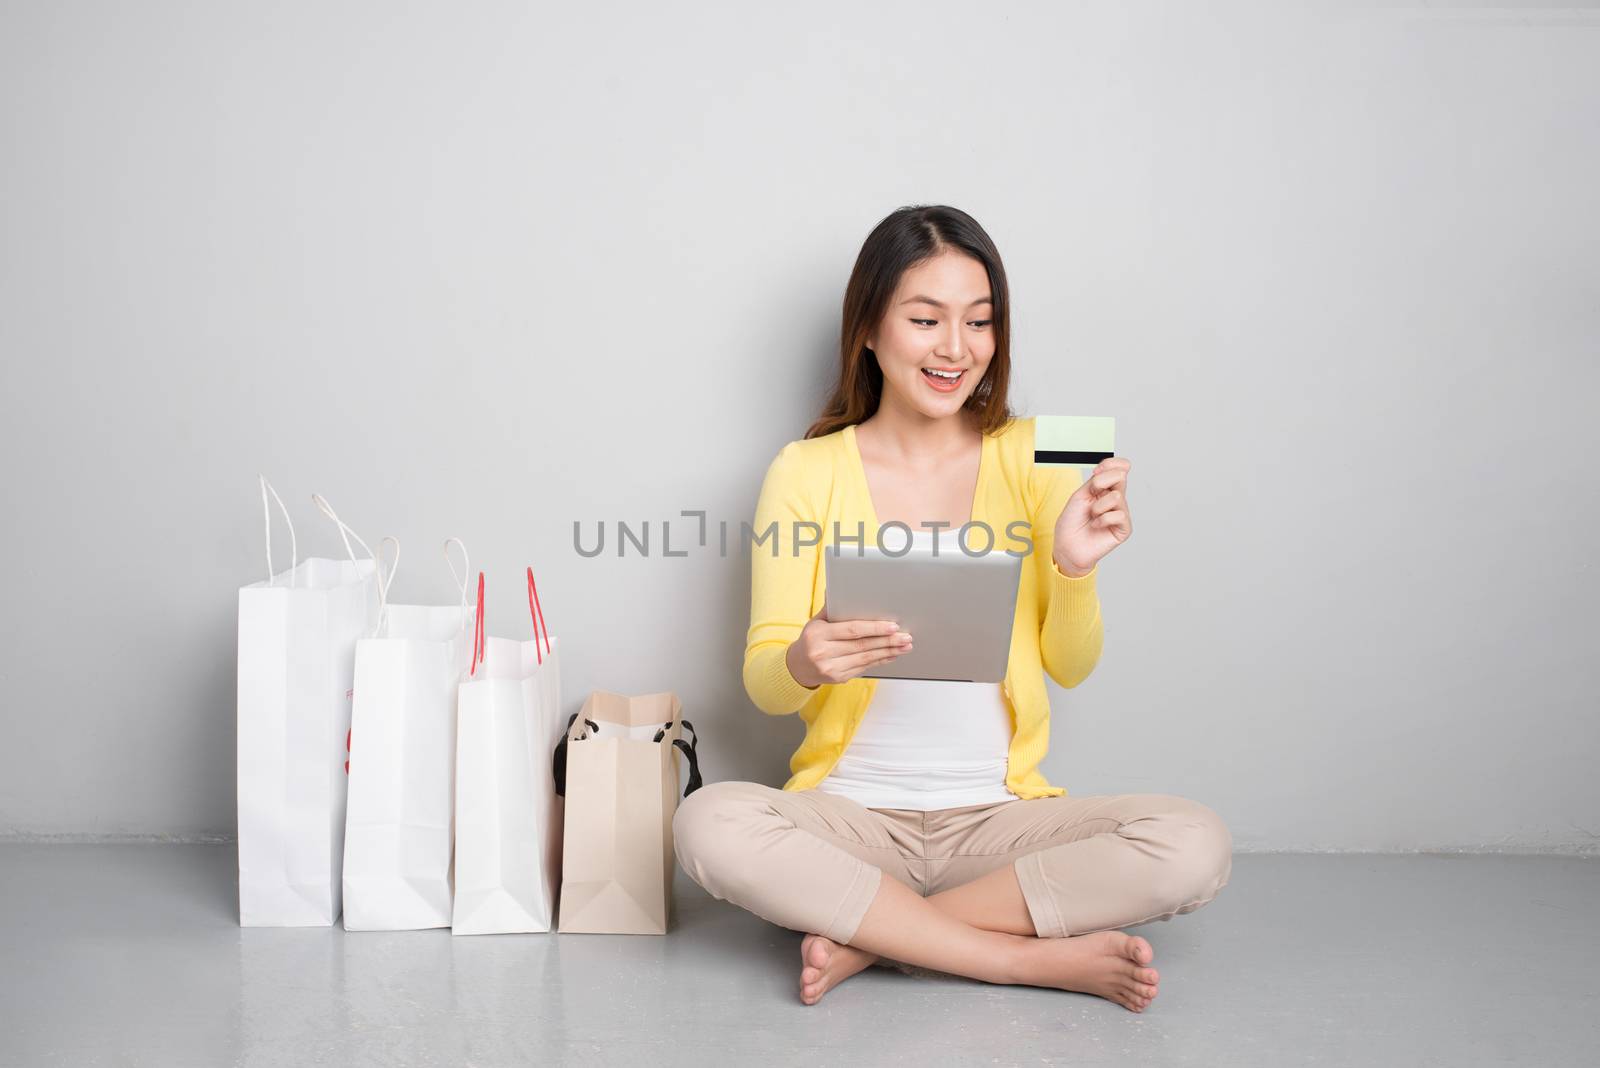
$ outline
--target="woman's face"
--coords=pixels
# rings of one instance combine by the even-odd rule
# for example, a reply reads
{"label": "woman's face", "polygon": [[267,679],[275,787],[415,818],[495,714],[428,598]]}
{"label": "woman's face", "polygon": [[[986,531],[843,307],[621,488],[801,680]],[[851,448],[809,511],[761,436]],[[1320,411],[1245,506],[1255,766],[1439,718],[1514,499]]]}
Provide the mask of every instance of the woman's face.
{"label": "woman's face", "polygon": [[903,273],[882,322],[866,343],[876,356],[885,381],[883,401],[934,419],[957,414],[981,380],[995,351],[989,278],[981,262],[963,252],[947,250]]}

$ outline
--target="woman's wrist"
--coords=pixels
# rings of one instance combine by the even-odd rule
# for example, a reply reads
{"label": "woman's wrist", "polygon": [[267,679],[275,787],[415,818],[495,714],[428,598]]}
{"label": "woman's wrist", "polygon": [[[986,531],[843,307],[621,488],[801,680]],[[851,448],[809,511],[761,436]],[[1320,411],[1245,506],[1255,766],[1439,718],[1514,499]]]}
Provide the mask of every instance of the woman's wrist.
{"label": "woman's wrist", "polygon": [[1052,554],[1052,558],[1055,566],[1060,573],[1069,578],[1082,578],[1093,572],[1093,567],[1086,570],[1078,570],[1073,568],[1056,554]]}
{"label": "woman's wrist", "polygon": [[808,690],[813,690],[817,688],[817,684],[811,684],[804,681],[800,673],[796,669],[796,664],[793,658],[795,652],[799,647],[798,641],[790,643],[785,652],[785,665],[794,681]]}

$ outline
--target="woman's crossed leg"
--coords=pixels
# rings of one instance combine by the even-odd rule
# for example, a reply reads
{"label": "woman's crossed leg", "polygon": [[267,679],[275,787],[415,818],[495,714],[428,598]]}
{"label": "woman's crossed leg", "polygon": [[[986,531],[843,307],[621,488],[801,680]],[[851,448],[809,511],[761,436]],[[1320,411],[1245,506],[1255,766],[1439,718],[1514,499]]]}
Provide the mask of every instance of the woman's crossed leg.
{"label": "woman's crossed leg", "polygon": [[1149,942],[1116,929],[1198,909],[1226,883],[1231,867],[1231,838],[1220,818],[1206,806],[1174,795],[1136,794],[1036,799],[930,812],[867,809],[847,799],[817,791],[783,791],[752,782],[711,783],[681,803],[674,826],[678,860],[701,887],[778,925],[808,934],[802,944],[801,997],[809,1002],[880,958],[992,982],[1046,986],[1095,993],[1139,1012],[1156,995],[1158,979]]}

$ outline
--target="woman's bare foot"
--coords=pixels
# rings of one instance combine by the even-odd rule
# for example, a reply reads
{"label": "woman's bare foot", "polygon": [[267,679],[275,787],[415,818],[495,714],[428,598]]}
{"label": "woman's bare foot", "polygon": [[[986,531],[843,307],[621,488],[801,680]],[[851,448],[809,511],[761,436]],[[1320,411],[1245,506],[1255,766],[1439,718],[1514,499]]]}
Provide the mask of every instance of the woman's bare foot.
{"label": "woman's bare foot", "polygon": [[1093,994],[1113,1001],[1135,1012],[1141,1012],[1157,994],[1159,973],[1149,965],[1153,958],[1153,949],[1145,939],[1118,931],[1102,931],[1064,938],[1038,938],[1026,940],[1018,980],[1024,983]]}
{"label": "woman's bare foot", "polygon": [[852,946],[838,943],[820,934],[806,934],[801,943],[802,970],[800,978],[800,994],[803,1004],[814,1004],[830,989],[877,961],[877,956]]}
{"label": "woman's bare foot", "polygon": [[[1154,951],[1146,939],[1119,931],[1103,931],[1065,938],[1015,937],[1015,941],[1025,952],[1018,982],[1093,994],[1109,999],[1135,1012],[1142,1012],[1158,993],[1159,972],[1150,966]],[[853,946],[840,944],[818,934],[806,934],[802,941],[801,1001],[806,1004],[816,1004],[827,991],[878,961],[878,956]]]}

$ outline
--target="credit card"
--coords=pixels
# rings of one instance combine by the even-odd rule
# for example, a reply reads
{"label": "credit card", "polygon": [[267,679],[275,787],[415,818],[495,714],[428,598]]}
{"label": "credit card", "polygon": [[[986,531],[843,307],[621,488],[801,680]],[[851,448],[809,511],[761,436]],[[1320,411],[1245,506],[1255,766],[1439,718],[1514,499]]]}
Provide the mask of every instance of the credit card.
{"label": "credit card", "polygon": [[1115,417],[1079,416],[1052,416],[1040,415],[1035,417],[1035,444],[1034,461],[1036,465],[1081,466],[1093,467],[1101,461],[1114,455]]}

